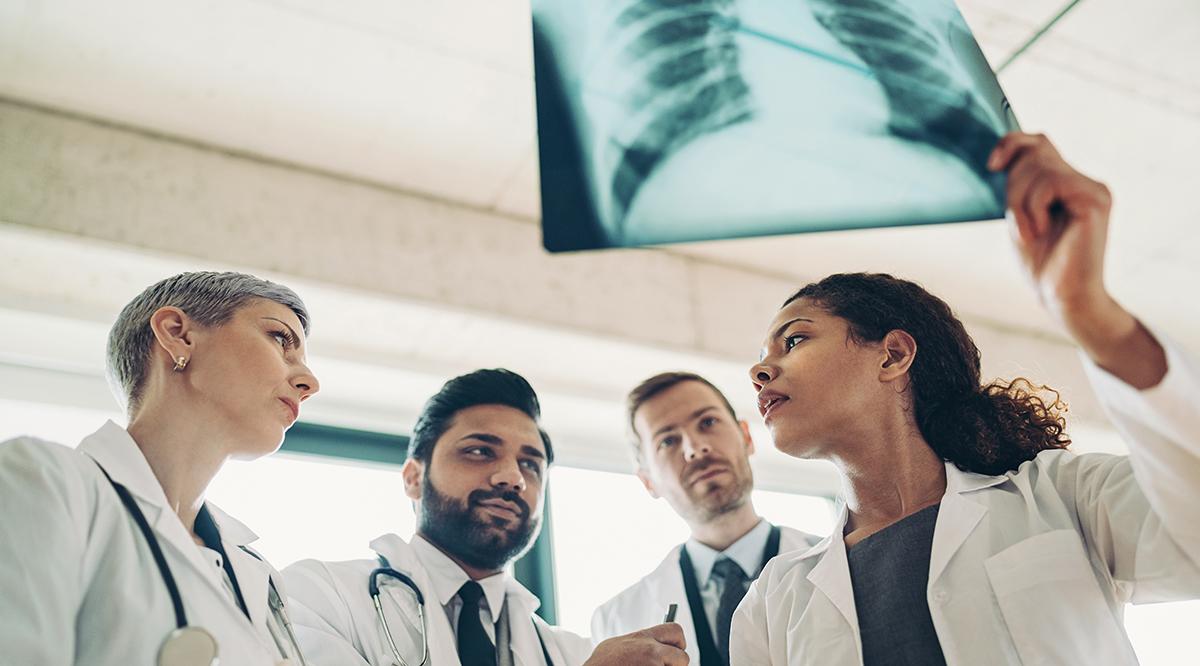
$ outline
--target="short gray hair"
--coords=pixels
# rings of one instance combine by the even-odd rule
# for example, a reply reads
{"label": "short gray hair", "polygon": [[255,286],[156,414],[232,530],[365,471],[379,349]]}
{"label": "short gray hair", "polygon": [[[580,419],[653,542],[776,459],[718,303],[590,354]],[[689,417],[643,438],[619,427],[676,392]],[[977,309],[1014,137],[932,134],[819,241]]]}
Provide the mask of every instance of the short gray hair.
{"label": "short gray hair", "polygon": [[215,326],[227,322],[241,306],[256,298],[268,299],[287,307],[295,313],[307,336],[310,329],[307,309],[299,297],[288,287],[245,274],[233,272],[188,272],[167,278],[147,288],[123,308],[110,330],[107,343],[107,372],[115,390],[119,387],[130,414],[135,411],[141,401],[154,336],[150,324],[151,315],[160,308],[170,306],[177,307],[202,326]]}

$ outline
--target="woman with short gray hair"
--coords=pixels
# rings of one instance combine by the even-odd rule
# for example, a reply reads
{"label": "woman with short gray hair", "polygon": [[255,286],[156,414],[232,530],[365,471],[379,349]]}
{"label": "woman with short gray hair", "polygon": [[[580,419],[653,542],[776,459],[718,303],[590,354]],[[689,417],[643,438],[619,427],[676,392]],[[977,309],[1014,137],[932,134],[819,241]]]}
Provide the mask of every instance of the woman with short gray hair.
{"label": "woman with short gray hair", "polygon": [[254,459],[274,452],[299,414],[300,404],[318,390],[318,382],[306,364],[307,309],[289,288],[240,273],[195,272],[176,275],[148,287],[123,309],[108,334],[107,369],[129,416],[127,428],[108,422],[74,449],[26,437],[0,443],[0,562],[0,644],[11,663],[115,665],[152,664],[248,664],[303,663],[291,632],[275,570],[247,547],[256,535],[203,499],[210,482],[229,458]]}

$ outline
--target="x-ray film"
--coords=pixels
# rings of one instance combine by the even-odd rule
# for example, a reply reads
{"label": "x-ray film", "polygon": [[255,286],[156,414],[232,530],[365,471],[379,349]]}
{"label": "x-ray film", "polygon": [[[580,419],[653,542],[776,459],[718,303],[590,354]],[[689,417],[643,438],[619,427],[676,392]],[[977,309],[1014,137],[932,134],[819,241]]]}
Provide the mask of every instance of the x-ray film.
{"label": "x-ray film", "polygon": [[1001,136],[1017,126],[1001,88],[952,0],[532,0],[544,244],[551,252],[802,232],[993,219],[1004,215],[1003,177],[986,170],[985,159]]}

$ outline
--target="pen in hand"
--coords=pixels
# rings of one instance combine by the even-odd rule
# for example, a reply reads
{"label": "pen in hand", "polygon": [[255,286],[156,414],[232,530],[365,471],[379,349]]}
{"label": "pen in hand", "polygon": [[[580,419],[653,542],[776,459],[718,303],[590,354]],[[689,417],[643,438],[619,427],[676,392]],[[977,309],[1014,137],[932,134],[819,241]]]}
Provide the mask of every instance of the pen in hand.
{"label": "pen in hand", "polygon": [[671,603],[668,608],[667,612],[663,621],[664,624],[674,622],[678,606],[679,605],[675,603]]}

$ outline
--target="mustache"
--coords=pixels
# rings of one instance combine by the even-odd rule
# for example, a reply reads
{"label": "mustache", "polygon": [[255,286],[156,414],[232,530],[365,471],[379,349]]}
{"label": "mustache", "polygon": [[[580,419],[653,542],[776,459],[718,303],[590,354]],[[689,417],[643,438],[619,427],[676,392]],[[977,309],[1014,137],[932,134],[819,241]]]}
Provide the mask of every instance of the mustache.
{"label": "mustache", "polygon": [[705,457],[687,465],[684,468],[683,478],[688,479],[689,482],[713,467],[721,467],[730,468],[731,466],[727,460],[711,457]]}
{"label": "mustache", "polygon": [[468,507],[475,506],[487,500],[494,499],[500,499],[515,504],[518,508],[522,520],[528,520],[530,513],[530,508],[527,502],[521,498],[517,492],[512,490],[492,490],[476,489],[469,494],[467,500]]}

